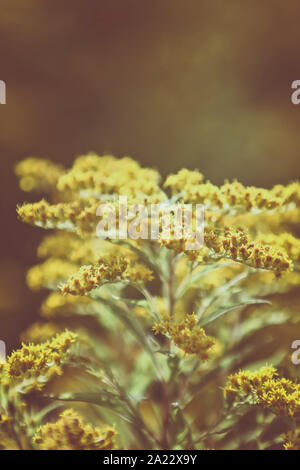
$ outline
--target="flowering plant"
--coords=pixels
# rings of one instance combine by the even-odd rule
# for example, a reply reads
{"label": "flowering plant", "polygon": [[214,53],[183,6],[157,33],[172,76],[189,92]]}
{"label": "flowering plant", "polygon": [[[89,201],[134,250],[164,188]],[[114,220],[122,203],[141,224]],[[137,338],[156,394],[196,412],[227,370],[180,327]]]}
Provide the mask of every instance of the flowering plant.
{"label": "flowering plant", "polygon": [[[28,270],[27,281],[30,288],[51,290],[41,307],[42,320],[23,333],[23,348],[14,352],[0,368],[0,444],[3,448],[32,449],[236,449],[299,448],[300,392],[299,373],[290,360],[290,347],[298,321],[300,240],[295,236],[300,217],[300,187],[298,182],[266,189],[247,187],[236,181],[217,186],[206,180],[200,172],[184,169],[167,177],[163,185],[157,171],[142,167],[132,159],[90,154],[77,158],[69,170],[45,160],[30,158],[18,164],[16,170],[22,190],[42,193],[47,199],[18,206],[18,217],[25,222],[50,230],[38,247],[37,256],[44,261]],[[203,246],[187,251],[185,234],[176,237],[171,225],[167,236],[161,225],[157,239],[135,238],[99,239],[96,234],[99,203],[108,202],[116,208],[116,225],[119,221],[118,199],[127,196],[129,204],[161,204],[179,207],[185,204],[200,204],[204,207]]]}

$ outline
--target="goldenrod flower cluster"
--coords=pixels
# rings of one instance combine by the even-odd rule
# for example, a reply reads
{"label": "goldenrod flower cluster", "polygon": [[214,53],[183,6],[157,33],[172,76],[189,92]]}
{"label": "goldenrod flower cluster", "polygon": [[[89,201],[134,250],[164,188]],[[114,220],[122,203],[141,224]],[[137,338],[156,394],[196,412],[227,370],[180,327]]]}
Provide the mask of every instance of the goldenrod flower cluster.
{"label": "goldenrod flower cluster", "polygon": [[179,193],[183,191],[187,188],[191,188],[198,184],[202,182],[204,178],[203,174],[196,170],[192,171],[184,168],[180,170],[177,174],[173,174],[169,175],[164,183],[164,187],[170,188],[173,195]]}
{"label": "goldenrod flower cluster", "polygon": [[123,158],[118,160],[112,156],[106,156],[100,157],[95,154],[90,154],[76,159],[71,170],[59,178],[57,185],[58,191],[69,191],[77,193],[80,197],[93,196],[98,197],[103,194],[108,195],[114,194],[125,195],[138,201],[145,202],[159,202],[164,195],[159,186],[160,175],[157,171],[146,168],[141,168],[137,162],[128,157]]}
{"label": "goldenrod flower cluster", "polygon": [[76,340],[76,335],[69,330],[57,335],[50,340],[40,344],[23,344],[21,349],[14,351],[9,357],[6,363],[2,365],[1,374],[1,381],[9,384],[13,384],[17,381],[23,382],[27,379],[33,379],[31,388],[41,389],[53,376],[62,374],[62,366],[67,360],[67,352]]}
{"label": "goldenrod flower cluster", "polygon": [[182,193],[184,202],[199,204],[204,204],[210,207],[218,207],[225,210],[232,208],[241,212],[256,209],[262,210],[263,209],[270,210],[291,204],[299,208],[300,200],[300,187],[298,183],[292,183],[288,186],[276,185],[270,190],[253,187],[247,187],[236,181],[231,183],[226,182],[220,188],[208,181],[202,184],[203,175],[197,171],[193,172],[185,172],[185,170],[180,170],[177,174],[169,176],[163,186],[171,188],[173,195],[177,193]]}
{"label": "goldenrod flower cluster", "polygon": [[169,315],[163,317],[161,322],[155,324],[153,327],[155,334],[160,334],[168,335],[181,350],[188,354],[195,354],[202,360],[207,360],[210,356],[211,350],[215,343],[214,339],[206,335],[204,329],[197,326],[197,317],[191,314],[185,316],[184,320],[178,322],[171,319]]}
{"label": "goldenrod flower cluster", "polygon": [[230,376],[227,381],[225,388],[225,394],[240,401],[244,400],[254,404],[258,404],[271,409],[275,414],[290,416],[296,418],[300,417],[300,384],[295,383],[290,380],[283,378],[279,378],[276,370],[272,367],[264,367],[255,372],[241,371],[236,374]]}
{"label": "goldenrod flower cluster", "polygon": [[103,249],[101,242],[101,240],[82,239],[73,233],[67,232],[58,232],[53,234],[45,236],[44,238],[38,247],[37,253],[40,258],[54,257],[55,258],[65,259],[73,263],[80,264],[88,262],[93,263],[97,262],[97,251]]}
{"label": "goldenrod flower cluster", "polygon": [[93,427],[92,425],[84,423],[80,415],[72,409],[67,409],[61,413],[58,420],[54,423],[47,423],[39,428],[33,438],[33,441],[39,450],[111,450],[116,449],[115,439],[116,433],[114,429],[110,427]]}
{"label": "goldenrod flower cluster", "polygon": [[179,239],[165,238],[161,237],[160,242],[162,245],[179,253],[184,252],[193,260],[197,260],[207,262],[216,259],[228,258],[248,265],[255,268],[274,270],[278,277],[284,272],[292,269],[293,265],[285,250],[276,249],[259,241],[251,241],[246,231],[241,228],[233,229],[228,226],[223,229],[206,229],[204,232],[204,246],[196,251],[191,250],[187,252],[186,247],[187,239],[183,238]]}
{"label": "goldenrod flower cluster", "polygon": [[153,272],[142,263],[129,263],[124,273],[123,274],[123,279],[133,283],[138,283],[145,284],[153,279]]}
{"label": "goldenrod flower cluster", "polygon": [[[263,436],[268,418],[294,423],[285,438],[285,449],[299,448],[300,384],[290,379],[298,376],[290,359],[291,345],[299,324],[300,246],[297,229],[300,219],[300,188],[298,182],[266,189],[226,181],[220,187],[206,180],[200,171],[184,169],[168,176],[161,187],[157,170],[142,167],[129,157],[120,158],[92,153],[78,157],[68,170],[44,160],[29,159],[16,166],[22,189],[44,192],[47,199],[18,206],[19,219],[49,230],[36,251],[41,263],[28,270],[27,281],[31,289],[48,289],[52,291],[42,303],[40,314],[46,322],[36,322],[23,333],[22,340],[34,342],[15,351],[1,367],[0,396],[0,448],[71,449],[115,449],[115,430],[102,425],[102,416],[122,434],[120,442],[129,448],[153,449],[262,448],[274,444],[256,436]],[[142,204],[151,211],[151,203],[164,203],[159,207],[169,209],[170,217],[159,221],[158,239],[98,239],[97,224],[109,222],[109,213],[97,215],[99,204],[108,202],[116,211],[116,229],[120,229],[119,196],[127,196],[128,205]],[[188,250],[189,234],[174,225],[178,213],[185,211],[184,203],[204,205],[204,243]],[[55,424],[49,416],[64,400],[79,404],[81,416],[74,410],[64,410]],[[227,376],[241,367],[254,371],[258,362],[273,365],[251,372],[246,370]],[[223,385],[228,403],[232,406],[227,414],[221,391]],[[33,400],[30,392],[40,393],[44,400]],[[282,438],[277,434],[272,440],[282,448]],[[194,232],[198,229],[194,212],[191,224]],[[149,210],[143,217],[149,225]],[[128,222],[136,222],[133,215]]]}
{"label": "goldenrod flower cluster", "polygon": [[283,437],[285,440],[284,446],[283,446],[285,450],[300,450],[300,429],[296,429],[295,431],[290,431],[287,433],[283,435]]}
{"label": "goldenrod flower cluster", "polygon": [[94,232],[98,221],[96,215],[96,211],[100,201],[93,199],[79,199],[71,202],[63,202],[56,204],[51,204],[44,200],[31,204],[25,204],[17,209],[18,215],[23,221],[32,225],[36,225],[44,228],[51,229],[55,228],[69,230],[78,230],[81,234]]}
{"label": "goldenrod flower cluster", "polygon": [[246,232],[242,229],[233,230],[226,226],[220,234],[212,230],[205,233],[204,237],[205,245],[217,255],[226,257],[243,262],[253,267],[258,268],[274,270],[278,274],[279,274],[292,268],[292,264],[291,261],[285,253],[279,250],[275,249],[268,245],[263,245],[258,242],[251,242]]}
{"label": "goldenrod flower cluster", "polygon": [[102,259],[97,265],[90,265],[82,266],[79,271],[73,274],[61,287],[61,291],[65,294],[84,295],[106,282],[113,282],[120,281],[122,275],[125,271],[128,264],[126,260],[114,257],[110,257],[109,260]]}
{"label": "goldenrod flower cluster", "polygon": [[62,166],[63,165],[55,164],[48,160],[31,157],[17,164],[15,170],[17,175],[20,179],[20,185],[21,189],[27,192],[32,191],[45,191],[47,192],[55,187],[59,178],[62,174],[64,170]]}
{"label": "goldenrod flower cluster", "polygon": [[37,322],[30,325],[26,330],[22,332],[21,337],[22,342],[26,343],[30,342],[31,343],[42,343],[51,340],[53,337],[62,332],[62,328],[57,323],[51,322],[45,323]]}
{"label": "goldenrod flower cluster", "polygon": [[94,314],[97,310],[97,303],[92,299],[88,297],[84,296],[79,299],[71,295],[63,295],[59,292],[51,292],[47,298],[43,302],[41,306],[41,317],[49,319],[57,317],[70,316],[75,313]]}
{"label": "goldenrod flower cluster", "polygon": [[78,272],[74,273],[61,287],[61,291],[65,294],[84,295],[105,283],[119,282],[123,280],[128,280],[134,282],[140,282],[144,283],[151,280],[153,278],[152,273],[149,269],[141,264],[136,264],[130,265],[123,257],[109,256],[109,257],[100,259],[96,265],[91,265],[81,266]]}
{"label": "goldenrod flower cluster", "polygon": [[34,290],[44,288],[53,289],[57,289],[59,284],[63,282],[67,278],[78,269],[78,265],[75,264],[68,261],[54,258],[49,258],[42,264],[31,267],[27,273],[27,283],[30,288]]}
{"label": "goldenrod flower cluster", "polygon": [[300,261],[300,240],[289,233],[282,233],[278,235],[272,234],[266,234],[259,239],[263,244],[272,246],[274,245],[282,250],[286,253],[289,258],[295,261]]}

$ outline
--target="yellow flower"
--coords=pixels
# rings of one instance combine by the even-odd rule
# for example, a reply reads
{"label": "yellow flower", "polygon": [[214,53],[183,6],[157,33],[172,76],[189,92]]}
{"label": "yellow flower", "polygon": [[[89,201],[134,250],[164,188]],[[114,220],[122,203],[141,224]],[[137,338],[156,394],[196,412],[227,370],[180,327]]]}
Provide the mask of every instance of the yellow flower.
{"label": "yellow flower", "polygon": [[184,202],[198,204],[203,204],[209,209],[218,208],[223,210],[228,213],[234,213],[249,211],[253,209],[260,210],[269,210],[293,204],[295,208],[300,206],[300,188],[299,183],[292,183],[286,186],[278,185],[269,190],[253,187],[246,187],[237,181],[229,182],[225,182],[220,188],[208,181],[203,183],[203,175],[197,171],[193,172],[186,170],[181,170],[175,175],[170,175],[165,182],[165,187],[171,187],[173,194],[180,193]]}
{"label": "yellow flower", "polygon": [[[218,403],[212,415],[208,405],[216,394],[211,386],[211,396],[199,400],[188,380],[181,389],[177,387],[183,375],[191,374],[193,384],[200,374],[204,381],[212,375],[210,366],[201,362],[213,358],[217,372],[232,359],[232,339],[238,350],[239,341],[254,341],[260,325],[284,324],[287,335],[297,318],[299,280],[300,240],[288,232],[295,229],[300,220],[300,183],[264,189],[226,181],[220,187],[204,179],[202,172],[185,169],[168,176],[162,190],[158,171],[141,166],[129,157],[119,158],[91,153],[77,158],[70,169],[65,170],[49,162],[30,159],[16,166],[23,189],[47,191],[50,199],[18,207],[18,215],[23,221],[55,231],[43,239],[38,248],[38,255],[45,262],[28,270],[27,281],[32,289],[46,288],[62,290],[50,294],[42,304],[41,315],[52,323],[36,323],[23,334],[23,339],[34,342],[14,352],[0,368],[0,447],[9,447],[47,449],[115,449],[115,431],[110,428],[96,428],[87,423],[73,410],[64,411],[55,422],[40,426],[47,410],[35,409],[36,401],[25,393],[41,390],[52,377],[62,374],[65,366],[77,364],[81,391],[81,378],[90,376],[89,382],[98,388],[97,377],[101,378],[103,404],[117,401],[118,411],[125,419],[138,421],[127,434],[135,437],[135,441],[123,439],[129,445],[149,445],[171,447],[191,444],[205,426],[217,418]],[[300,384],[278,376],[277,369],[266,367],[255,372],[241,371],[229,377],[225,387],[226,398],[233,405],[261,406],[279,415],[300,419]],[[102,227],[121,229],[121,209],[119,196],[127,196],[128,208],[139,202],[149,209],[152,203],[164,202],[163,208],[170,209],[170,225],[165,228],[167,217],[160,219],[158,240],[119,239],[111,242],[97,238]],[[195,310],[206,317],[210,309],[216,313],[231,305],[240,305],[252,297],[271,300],[272,304],[246,306],[238,320],[245,321],[245,328],[230,330],[239,317],[227,318],[220,333],[220,339],[210,337],[199,325],[198,316],[185,313]],[[205,211],[204,224],[204,244],[197,249],[188,250],[186,230],[183,237],[174,223],[179,213],[185,213],[184,203],[203,204]],[[161,433],[152,436],[139,420],[139,407],[131,397],[144,396],[146,391],[158,410],[164,408]],[[170,361],[164,362],[162,370],[155,354],[160,344],[172,358],[174,351],[185,360],[175,361],[179,374],[172,374]],[[188,429],[191,407],[173,408],[172,403],[185,404],[187,399],[196,407],[201,429]],[[284,449],[299,448],[299,433],[296,427],[285,439]],[[161,404],[153,395],[156,371],[163,381]],[[83,339],[83,354],[77,361],[72,346],[76,338]],[[147,337],[153,316],[156,322],[153,331],[166,337],[148,342]],[[76,326],[77,334],[61,331],[68,322]],[[229,441],[216,439],[212,433],[212,445],[228,445]],[[67,372],[58,385],[65,387],[70,378]],[[225,347],[229,347],[227,356],[217,362]],[[101,203],[109,203],[103,214],[98,208]],[[152,280],[155,272],[158,278],[146,288],[142,285]],[[149,211],[142,216],[149,229]],[[193,213],[192,228],[196,231],[198,222]],[[136,222],[131,210],[127,222]],[[141,229],[140,216],[137,224],[130,228]],[[247,351],[241,348],[241,363]],[[115,217],[111,217],[110,207],[115,208]],[[169,425],[173,420],[176,425],[173,432]],[[124,350],[129,350],[126,358],[121,357]],[[92,335],[85,331],[89,327],[93,328]],[[91,361],[90,350],[95,353]]]}
{"label": "yellow flower", "polygon": [[179,239],[175,238],[160,238],[160,244],[179,253],[184,252],[192,260],[197,260],[204,263],[214,260],[226,258],[243,263],[251,267],[275,271],[278,278],[283,272],[292,270],[293,265],[286,252],[268,245],[266,245],[259,241],[251,241],[246,231],[241,228],[235,229],[228,227],[224,227],[224,229],[216,229],[206,228],[204,231],[204,246],[198,250],[186,250],[186,245],[187,239],[183,238]]}
{"label": "yellow flower", "polygon": [[71,409],[67,409],[61,413],[58,420],[54,423],[48,423],[40,427],[33,438],[33,442],[37,446],[38,450],[109,450],[116,449],[115,439],[116,435],[114,428],[108,427],[94,427],[89,424],[85,424],[79,414]]}
{"label": "yellow flower", "polygon": [[276,415],[287,415],[295,418],[300,416],[300,384],[295,383],[290,380],[283,378],[279,378],[276,369],[269,367],[264,367],[255,372],[242,371],[230,376],[227,381],[225,388],[225,395],[233,399],[244,400],[254,404],[261,405],[272,410]]}
{"label": "yellow flower", "polygon": [[47,192],[54,189],[59,178],[64,170],[62,166],[58,164],[55,164],[48,160],[44,159],[35,158],[31,157],[24,160],[17,164],[15,168],[16,175],[20,178],[20,188],[25,191],[43,191]]}
{"label": "yellow flower", "polygon": [[285,440],[284,446],[283,446],[285,450],[300,450],[300,429],[296,429],[295,431],[290,431],[287,433],[283,435],[283,437]]}
{"label": "yellow flower", "polygon": [[300,240],[289,233],[282,233],[278,235],[273,234],[269,233],[270,234],[264,234],[263,236],[259,237],[259,241],[265,245],[269,245],[274,246],[280,249],[284,250],[288,257],[294,261],[300,261]]}
{"label": "yellow flower", "polygon": [[201,327],[197,326],[197,317],[194,315],[186,315],[183,321],[177,322],[171,319],[169,315],[162,316],[162,321],[155,324],[153,327],[155,334],[163,334],[169,336],[179,348],[188,354],[195,354],[203,360],[207,360],[210,357],[215,341],[212,337],[207,336],[205,332]]}
{"label": "yellow flower", "polygon": [[16,382],[23,382],[31,389],[33,388],[40,389],[55,375],[61,375],[62,371],[62,367],[67,360],[68,356],[68,351],[72,345],[76,340],[76,334],[66,330],[65,332],[58,334],[53,338],[41,344],[23,344],[21,349],[14,351],[8,358],[2,369],[2,379],[12,385]]}
{"label": "yellow flower", "polygon": [[39,343],[47,341],[57,334],[61,332],[62,328],[55,323],[44,323],[36,322],[29,326],[21,335],[21,341],[26,342]]}
{"label": "yellow flower", "polygon": [[123,279],[128,280],[135,283],[140,283],[144,284],[152,280],[153,278],[153,274],[151,270],[141,263],[129,263],[123,275],[122,274]]}
{"label": "yellow flower", "polygon": [[128,264],[125,259],[112,256],[101,259],[97,265],[89,265],[83,266],[75,273],[63,284],[61,286],[61,291],[65,294],[84,295],[103,284],[107,282],[116,282],[121,280],[121,276],[125,271]]}
{"label": "yellow flower", "polygon": [[163,197],[163,193],[159,187],[160,174],[153,169],[141,168],[140,165],[129,157],[125,157],[118,159],[112,156],[99,156],[95,154],[89,154],[77,158],[71,170],[62,175],[57,184],[58,190],[76,192],[77,195],[84,198],[93,196],[97,198],[104,194],[109,195],[126,195],[136,201],[159,202]]}
{"label": "yellow flower", "polygon": [[32,267],[28,270],[27,277],[27,284],[31,289],[35,290],[43,288],[53,289],[57,289],[59,284],[64,281],[73,273],[78,269],[78,265],[71,263],[67,261],[53,258],[50,258],[43,263]]}
{"label": "yellow flower", "polygon": [[99,259],[98,265],[91,265],[81,266],[78,272],[74,273],[65,283],[61,285],[61,291],[65,294],[84,295],[102,285],[109,282],[110,283],[125,281],[126,280],[135,283],[144,283],[151,280],[153,278],[152,273],[147,267],[139,263],[134,263],[131,265],[125,258],[112,255]]}
{"label": "yellow flower", "polygon": [[17,208],[18,215],[23,221],[32,225],[36,225],[48,229],[63,229],[73,231],[77,230],[81,234],[95,233],[96,228],[98,221],[96,214],[97,207],[99,206],[99,201],[90,197],[89,199],[80,199],[69,202],[63,202],[52,205],[43,199],[39,202],[31,204],[25,204]]}
{"label": "yellow flower", "polygon": [[196,170],[192,171],[187,169],[182,169],[176,174],[170,174],[167,178],[164,184],[164,187],[171,188],[172,194],[180,193],[181,192],[188,191],[191,187],[200,183],[203,181],[203,174]]}
{"label": "yellow flower", "polygon": [[71,314],[82,313],[87,314],[91,314],[96,313],[99,309],[98,303],[92,299],[86,297],[82,297],[79,299],[73,295],[63,295],[59,292],[51,292],[49,296],[44,300],[41,306],[41,316],[45,318],[54,319],[58,317],[70,316]]}

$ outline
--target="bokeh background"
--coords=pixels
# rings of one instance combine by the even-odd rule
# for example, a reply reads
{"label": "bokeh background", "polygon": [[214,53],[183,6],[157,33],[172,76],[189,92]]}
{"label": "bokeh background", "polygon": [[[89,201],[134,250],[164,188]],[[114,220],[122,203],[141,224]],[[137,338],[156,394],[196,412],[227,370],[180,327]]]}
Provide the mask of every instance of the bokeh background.
{"label": "bokeh background", "polygon": [[183,167],[198,168],[213,182],[220,183],[225,179],[239,178],[245,184],[270,186],[300,178],[300,107],[291,104],[291,82],[300,78],[300,3],[296,0],[253,0],[249,2],[217,0],[59,0],[0,0],[0,78],[7,84],[7,105],[0,105],[1,239],[0,289],[0,338],[7,342],[8,350],[18,345],[20,332],[37,316],[40,297],[26,289],[25,270],[36,261],[35,251],[42,232],[16,220],[15,205],[30,198],[18,189],[13,169],[16,162],[28,156],[46,157],[69,166],[75,156],[92,150],[117,156],[130,155],[145,165],[159,168],[163,175]]}

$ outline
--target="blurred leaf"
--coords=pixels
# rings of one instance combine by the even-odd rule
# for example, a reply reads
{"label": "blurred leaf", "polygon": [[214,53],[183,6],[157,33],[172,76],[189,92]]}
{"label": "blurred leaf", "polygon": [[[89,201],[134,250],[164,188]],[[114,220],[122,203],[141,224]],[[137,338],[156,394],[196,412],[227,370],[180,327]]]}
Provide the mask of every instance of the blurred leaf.
{"label": "blurred leaf", "polygon": [[109,409],[127,421],[132,422],[128,415],[124,416],[124,411],[126,411],[126,405],[122,403],[119,397],[113,395],[106,392],[78,392],[74,393],[71,392],[67,393],[57,394],[59,395],[53,394],[45,395],[46,398],[63,401],[68,401],[89,403],[95,405]]}
{"label": "blurred leaf", "polygon": [[[236,265],[236,263],[230,262],[226,263],[217,263],[209,265],[205,267],[201,270],[189,278],[189,276],[184,280],[181,286],[179,286],[176,296],[178,298],[184,295],[187,290],[194,284],[203,277],[207,274],[217,269],[228,266],[235,265]],[[200,267],[202,265],[200,265],[196,267]]]}
{"label": "blurred leaf", "polygon": [[251,299],[249,300],[248,300],[238,304],[232,305],[226,308],[222,308],[218,309],[212,313],[207,317],[200,321],[200,326],[204,326],[212,322],[218,318],[231,311],[235,309],[243,307],[247,305],[254,304],[261,304],[265,303],[270,304],[270,302],[266,300],[260,299]]}

